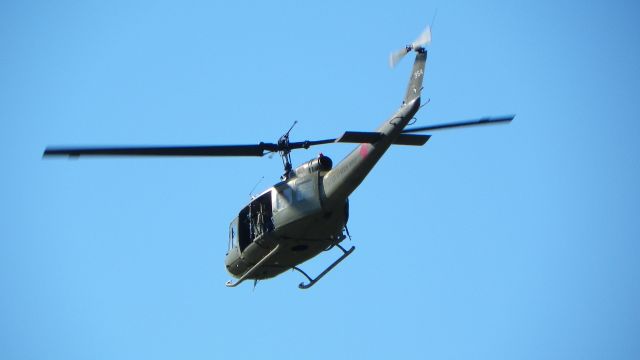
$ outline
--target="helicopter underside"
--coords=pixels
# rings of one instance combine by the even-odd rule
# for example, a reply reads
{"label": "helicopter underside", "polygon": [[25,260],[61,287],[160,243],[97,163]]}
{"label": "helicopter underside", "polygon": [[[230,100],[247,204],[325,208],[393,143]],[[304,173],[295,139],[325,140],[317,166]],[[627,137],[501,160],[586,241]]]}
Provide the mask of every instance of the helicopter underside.
{"label": "helicopter underside", "polygon": [[348,216],[348,204],[331,211],[321,211],[311,216],[305,216],[296,221],[281,226],[277,226],[271,231],[261,234],[238,255],[228,254],[225,262],[227,269],[232,276],[243,281],[248,279],[259,280],[271,278],[291,269],[296,269],[298,265],[337,245],[345,239],[344,231]]}

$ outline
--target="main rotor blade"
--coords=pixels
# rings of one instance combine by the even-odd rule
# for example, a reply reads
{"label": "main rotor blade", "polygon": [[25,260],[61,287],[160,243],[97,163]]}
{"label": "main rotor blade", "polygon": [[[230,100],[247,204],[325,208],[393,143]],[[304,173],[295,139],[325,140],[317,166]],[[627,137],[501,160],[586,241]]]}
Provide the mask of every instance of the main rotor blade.
{"label": "main rotor blade", "polygon": [[298,149],[302,148],[306,149],[310,147],[311,146],[327,144],[333,143],[336,141],[336,137],[331,139],[318,140],[312,141],[294,142],[290,142],[289,144],[289,148],[292,149]]}
{"label": "main rotor blade", "polygon": [[43,154],[43,157],[56,156],[66,156],[70,157],[89,156],[263,156],[266,151],[277,151],[279,147],[275,144],[265,143],[261,143],[257,145],[229,145],[207,146],[169,146],[147,147],[94,147],[78,148],[68,147],[47,147]]}
{"label": "main rotor blade", "polygon": [[476,120],[455,122],[427,126],[405,129],[402,133],[404,134],[437,130],[447,129],[452,128],[474,126],[483,125],[487,125],[511,122],[514,119],[515,115],[510,115],[508,116],[498,117],[494,118],[488,117]]}

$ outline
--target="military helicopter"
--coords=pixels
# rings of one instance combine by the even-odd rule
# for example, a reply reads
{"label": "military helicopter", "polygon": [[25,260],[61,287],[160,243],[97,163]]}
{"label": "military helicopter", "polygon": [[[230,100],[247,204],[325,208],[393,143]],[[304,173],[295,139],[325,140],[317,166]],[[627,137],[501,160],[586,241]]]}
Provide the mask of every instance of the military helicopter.
{"label": "military helicopter", "polygon": [[[234,287],[249,279],[256,281],[274,277],[288,270],[299,271],[309,282],[299,284],[300,289],[309,289],[355,250],[354,246],[347,249],[340,244],[349,236],[347,225],[349,217],[349,196],[361,183],[391,145],[422,146],[430,139],[430,135],[416,133],[461,127],[502,123],[509,123],[515,116],[506,116],[417,127],[405,128],[421,107],[421,94],[427,56],[425,46],[431,42],[431,28],[427,27],[415,41],[391,55],[389,59],[390,66],[394,67],[405,55],[414,52],[415,58],[407,89],[400,108],[373,132],[347,131],[337,138],[297,142],[290,141],[289,137],[293,126],[275,143],[264,143],[244,145],[100,147],[46,147],[43,157],[66,156],[70,158],[85,156],[261,156],[278,153],[282,159],[284,170],[281,181],[256,196],[242,209],[231,223],[229,229],[228,249],[225,259],[226,270],[238,281],[228,281],[225,286]],[[334,167],[331,159],[323,154],[306,162],[294,169],[291,160],[291,151],[331,143],[354,143],[359,145]],[[316,277],[312,277],[298,267],[302,263],[332,248],[340,249],[341,255]]]}

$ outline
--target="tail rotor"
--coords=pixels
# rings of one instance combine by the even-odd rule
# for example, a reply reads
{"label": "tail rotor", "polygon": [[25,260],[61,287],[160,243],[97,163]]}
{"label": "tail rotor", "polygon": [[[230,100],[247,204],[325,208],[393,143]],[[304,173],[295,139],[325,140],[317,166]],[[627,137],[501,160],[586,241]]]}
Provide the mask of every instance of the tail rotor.
{"label": "tail rotor", "polygon": [[431,26],[427,26],[417,39],[410,44],[399,50],[395,52],[390,54],[389,61],[390,68],[394,68],[397,63],[407,54],[412,51],[418,51],[416,52],[424,51],[424,47],[430,43],[432,38],[431,30]]}

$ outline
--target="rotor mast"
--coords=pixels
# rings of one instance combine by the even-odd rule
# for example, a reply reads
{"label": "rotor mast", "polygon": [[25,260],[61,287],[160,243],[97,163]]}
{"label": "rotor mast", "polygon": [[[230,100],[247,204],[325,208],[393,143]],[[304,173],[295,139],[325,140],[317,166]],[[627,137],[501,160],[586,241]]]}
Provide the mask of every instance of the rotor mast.
{"label": "rotor mast", "polygon": [[[284,169],[284,173],[281,177],[282,180],[286,180],[291,177],[293,168],[291,158],[291,148],[289,138],[290,133],[294,127],[297,123],[297,119],[291,126],[286,133],[281,136],[278,141],[278,152],[282,160]],[[304,148],[308,148],[309,146],[303,146]]]}

